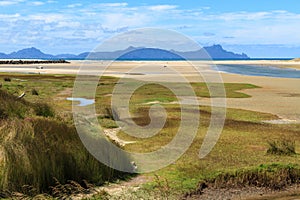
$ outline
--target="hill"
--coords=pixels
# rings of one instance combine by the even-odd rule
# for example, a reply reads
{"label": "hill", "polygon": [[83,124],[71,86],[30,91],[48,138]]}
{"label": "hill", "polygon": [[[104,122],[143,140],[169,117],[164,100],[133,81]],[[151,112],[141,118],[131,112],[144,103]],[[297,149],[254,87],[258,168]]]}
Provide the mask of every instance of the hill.
{"label": "hill", "polygon": [[90,59],[103,59],[135,60],[139,60],[143,59],[148,60],[160,60],[164,59],[171,60],[194,59],[250,59],[246,54],[238,54],[233,52],[225,51],[221,45],[212,45],[214,46],[205,47],[196,51],[181,52],[173,50],[167,50],[155,48],[129,47],[127,49],[109,52],[85,52],[77,55],[71,54],[61,54],[57,55],[45,54],[40,50],[33,47],[24,49],[8,54],[0,53],[0,59],[84,59],[88,57]]}

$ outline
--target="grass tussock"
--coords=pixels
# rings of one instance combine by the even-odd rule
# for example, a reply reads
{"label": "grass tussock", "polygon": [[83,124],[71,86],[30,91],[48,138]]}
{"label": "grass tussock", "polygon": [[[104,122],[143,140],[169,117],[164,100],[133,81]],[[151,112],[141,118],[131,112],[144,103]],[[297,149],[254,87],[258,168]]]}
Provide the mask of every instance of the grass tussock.
{"label": "grass tussock", "polygon": [[290,141],[292,140],[283,139],[285,140],[275,141],[269,141],[268,144],[269,146],[267,152],[268,154],[281,155],[294,155],[296,154],[295,141]]}

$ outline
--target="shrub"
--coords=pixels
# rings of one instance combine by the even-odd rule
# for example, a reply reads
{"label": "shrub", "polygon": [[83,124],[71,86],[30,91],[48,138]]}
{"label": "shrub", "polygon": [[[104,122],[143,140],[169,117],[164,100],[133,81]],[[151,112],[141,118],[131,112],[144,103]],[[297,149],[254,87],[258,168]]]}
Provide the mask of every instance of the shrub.
{"label": "shrub", "polygon": [[32,95],[39,95],[38,91],[36,89],[32,89],[31,92]]}
{"label": "shrub", "polygon": [[55,116],[55,112],[53,108],[49,105],[47,103],[37,102],[39,103],[35,103],[34,106],[35,114],[38,116],[49,117],[53,117]]}
{"label": "shrub", "polygon": [[277,141],[269,141],[268,143],[269,147],[267,151],[268,154],[283,155],[292,155],[296,154],[295,147],[295,141],[288,140],[284,139],[285,140]]}
{"label": "shrub", "polygon": [[9,82],[11,82],[11,78],[7,77],[4,77],[4,81]]}

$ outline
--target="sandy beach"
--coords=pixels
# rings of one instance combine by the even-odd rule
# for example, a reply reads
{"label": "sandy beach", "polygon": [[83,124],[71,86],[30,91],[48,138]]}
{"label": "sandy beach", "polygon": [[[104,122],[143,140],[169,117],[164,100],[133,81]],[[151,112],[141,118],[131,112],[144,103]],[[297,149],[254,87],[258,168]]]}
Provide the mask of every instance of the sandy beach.
{"label": "sandy beach", "polygon": [[[120,77],[124,75],[129,78],[133,78],[151,81],[178,81],[178,75],[175,71],[182,75],[187,79],[194,82],[203,81],[203,78],[200,78],[199,73],[194,67],[195,65],[205,77],[216,76],[216,73],[211,70],[209,64],[233,64],[244,65],[275,66],[300,69],[300,62],[293,61],[249,60],[240,61],[193,61],[191,64],[183,61],[137,61],[113,62],[112,64],[108,61],[71,61],[71,64],[43,64],[44,69],[37,69],[35,65],[0,65],[0,72],[28,73],[31,74],[77,74],[79,71],[94,75],[97,74],[115,76]],[[227,108],[236,108],[274,114],[290,123],[300,123],[300,79],[286,78],[277,78],[257,76],[249,76],[225,73],[219,73],[220,77],[227,83],[249,83],[259,86],[260,88],[242,91],[252,96],[251,98],[227,98]],[[200,103],[204,105],[209,104],[209,100],[201,97]]]}

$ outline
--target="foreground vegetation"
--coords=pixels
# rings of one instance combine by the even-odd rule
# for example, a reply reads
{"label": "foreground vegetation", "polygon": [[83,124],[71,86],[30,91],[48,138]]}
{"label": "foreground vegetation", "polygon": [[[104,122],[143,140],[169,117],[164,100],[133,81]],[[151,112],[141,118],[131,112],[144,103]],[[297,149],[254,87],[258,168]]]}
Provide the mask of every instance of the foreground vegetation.
{"label": "foreground vegetation", "polygon": [[[171,165],[156,172],[142,175],[147,177],[149,181],[141,186],[138,190],[133,191],[129,189],[115,195],[110,195],[104,192],[93,197],[95,199],[122,199],[180,198],[186,195],[201,194],[203,184],[212,187],[228,187],[248,185],[260,186],[279,187],[299,182],[299,156],[297,152],[300,140],[300,126],[296,124],[280,125],[263,123],[264,120],[277,119],[274,115],[235,109],[227,109],[227,116],[223,132],[216,146],[208,156],[200,160],[198,154],[209,124],[211,115],[211,107],[199,106],[201,125],[193,142],[188,150],[181,158]],[[24,185],[29,185],[39,188],[37,192],[49,191],[47,186],[58,184],[53,177],[57,178],[62,185],[71,179],[83,184],[83,178],[93,183],[100,184],[107,180],[111,180],[122,175],[99,164],[88,154],[79,141],[71,120],[71,103],[64,99],[71,96],[70,89],[73,85],[74,77],[70,76],[38,75],[9,75],[11,81],[4,81],[2,90],[15,95],[13,96],[3,93],[10,100],[0,101],[5,106],[1,106],[1,147],[7,156],[3,158],[2,174],[10,172],[10,176],[4,175],[7,184],[12,181],[11,188],[7,187],[10,191],[23,191]],[[135,142],[124,146],[125,150],[135,152],[148,152],[156,150],[171,141],[177,131],[181,119],[180,106],[174,102],[178,101],[174,94],[166,88],[155,84],[148,84],[138,89],[131,98],[130,110],[137,124],[144,126],[150,123],[148,112],[152,104],[162,103],[168,113],[168,117],[164,128],[155,136],[145,139],[138,139],[121,132],[117,135],[120,139]],[[111,95],[114,87],[118,83],[118,78],[106,77],[99,81],[96,96],[96,109],[100,124],[107,129],[118,127],[112,116],[113,111],[110,106]],[[256,88],[256,86],[248,84],[237,84],[225,83],[226,98],[248,98],[248,96],[240,90]],[[209,97],[209,93],[204,83],[193,83],[192,85],[198,97]],[[15,96],[17,96],[24,91],[28,94],[21,100],[16,100]],[[19,159],[15,166],[11,163],[13,159]],[[39,95],[32,95],[33,88],[37,91]],[[78,166],[74,171],[70,169],[74,166]],[[3,74],[2,78],[7,77],[9,74]],[[13,186],[19,180],[19,186]],[[12,170],[19,167],[25,169]],[[48,104],[40,103],[47,100]],[[50,105],[55,105],[54,111]],[[32,177],[36,177],[32,183]],[[57,177],[52,174],[57,173]]]}
{"label": "foreground vegetation", "polygon": [[[14,93],[12,88],[21,87],[15,83],[11,81],[2,88],[11,88],[7,90],[0,88],[0,158],[1,162],[0,173],[0,189],[2,197],[11,197],[16,191],[25,195],[34,196],[41,193],[48,193],[58,197],[66,192],[70,194],[75,191],[62,190],[59,186],[70,183],[73,185],[87,189],[91,184],[100,185],[107,181],[112,181],[118,178],[126,177],[124,173],[118,172],[104,165],[91,156],[82,144],[74,126],[71,122],[71,118],[59,114],[53,107],[46,103],[42,103],[43,95],[39,101],[27,101],[9,93]],[[37,99],[28,94],[28,99]],[[47,96],[47,91],[39,90]],[[41,88],[41,85],[36,86]]]}

